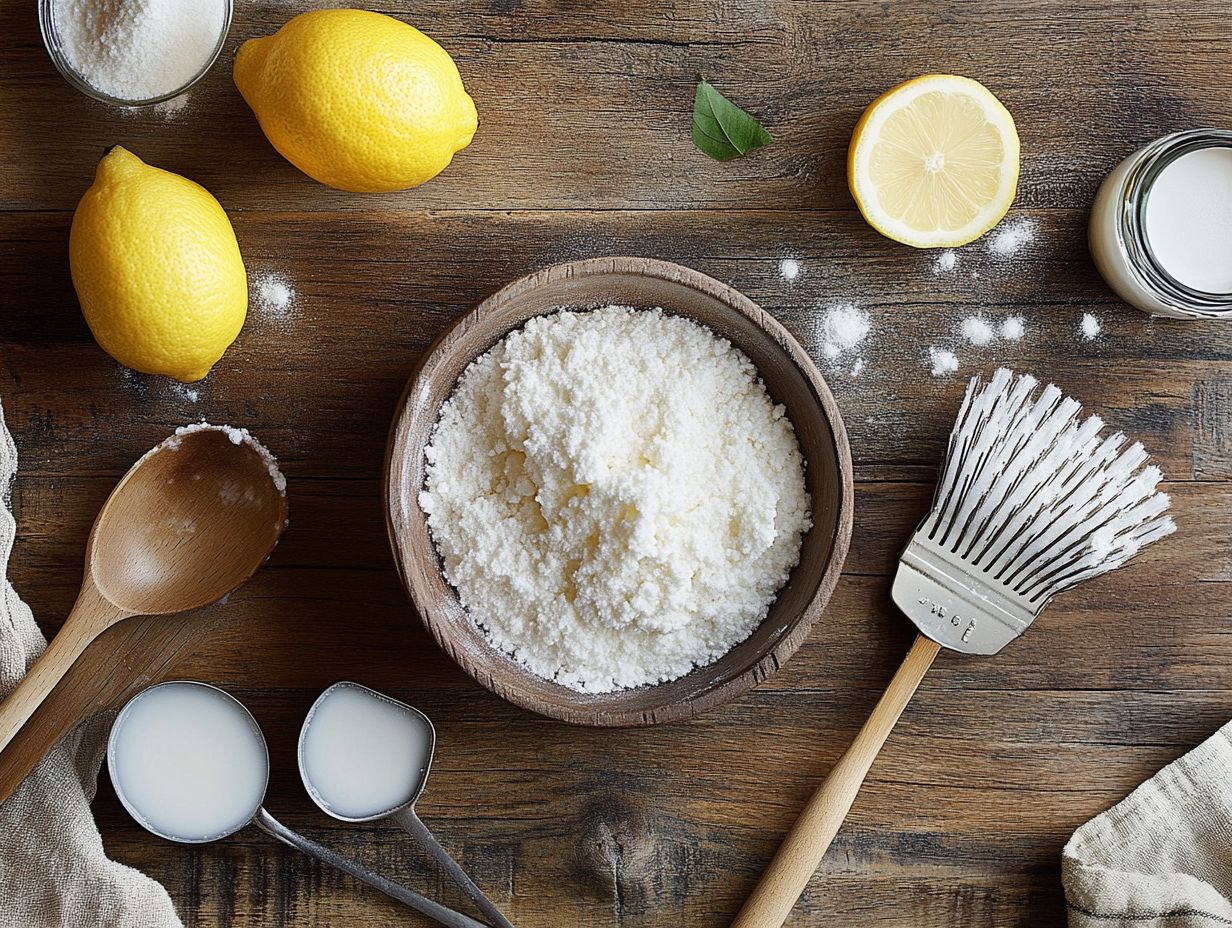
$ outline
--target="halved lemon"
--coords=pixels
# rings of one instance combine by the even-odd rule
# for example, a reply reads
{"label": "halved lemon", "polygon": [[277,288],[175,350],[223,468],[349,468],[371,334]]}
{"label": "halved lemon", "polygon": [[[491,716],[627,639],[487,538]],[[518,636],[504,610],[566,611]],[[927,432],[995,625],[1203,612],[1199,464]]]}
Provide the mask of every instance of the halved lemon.
{"label": "halved lemon", "polygon": [[968,243],[991,229],[1003,218],[1015,198],[1019,169],[1019,141],[1013,118],[996,97],[979,82],[962,76],[933,74],[907,81],[882,94],[867,108],[854,130],[848,157],[848,180],[852,195],[868,224],[891,239],[919,248],[954,247]]}

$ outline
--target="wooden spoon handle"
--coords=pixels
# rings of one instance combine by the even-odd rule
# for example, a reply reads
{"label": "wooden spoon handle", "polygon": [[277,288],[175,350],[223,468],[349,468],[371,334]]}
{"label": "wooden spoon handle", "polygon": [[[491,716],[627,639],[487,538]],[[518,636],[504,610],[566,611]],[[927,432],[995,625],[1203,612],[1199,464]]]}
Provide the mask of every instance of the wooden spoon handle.
{"label": "wooden spoon handle", "polygon": [[884,693],[854,741],[813,795],[780,847],[760,881],[732,924],[732,928],[781,928],[805,888],[846,817],[874,760],[940,649],[939,645],[923,635],[919,635]]}
{"label": "wooden spoon handle", "polygon": [[58,633],[11,693],[0,702],[0,753],[4,750],[91,642],[107,628],[130,615],[104,598],[92,585],[87,583],[83,588],[68,618]]}

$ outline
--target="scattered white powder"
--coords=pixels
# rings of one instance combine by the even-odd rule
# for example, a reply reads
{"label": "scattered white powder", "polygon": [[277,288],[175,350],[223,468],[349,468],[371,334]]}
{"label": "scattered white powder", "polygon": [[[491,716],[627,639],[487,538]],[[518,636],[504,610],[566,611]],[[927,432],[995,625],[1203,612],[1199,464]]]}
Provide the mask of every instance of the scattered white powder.
{"label": "scattered white powder", "polygon": [[1000,257],[1011,257],[1016,255],[1027,245],[1031,244],[1037,236],[1038,224],[1037,220],[1026,218],[1019,218],[1004,224],[994,232],[988,241],[988,249],[991,254]]}
{"label": "scattered white powder", "polygon": [[117,365],[118,376],[123,389],[139,398],[145,398],[149,393],[149,386],[144,376],[128,368]]}
{"label": "scattered white powder", "polygon": [[820,332],[822,353],[827,359],[834,360],[844,353],[859,346],[867,337],[871,330],[870,316],[866,311],[851,303],[831,305],[826,309],[821,321]]}
{"label": "scattered white powder", "polygon": [[952,271],[956,268],[958,261],[958,255],[954,250],[950,249],[939,254],[933,261],[932,268],[934,275],[940,275]]}
{"label": "scattered white powder", "polygon": [[747,356],[693,321],[654,310],[609,307],[589,312],[564,311],[532,319],[470,365],[461,375],[426,448],[426,485],[418,497],[448,578],[471,617],[491,642],[541,676],[581,691],[603,692],[676,678],[727,653],[759,625],[799,557],[802,534],[811,526],[803,460],[785,409],[772,403]]}
{"label": "scattered white powder", "polygon": [[980,317],[972,316],[964,319],[961,325],[961,332],[963,337],[968,343],[978,346],[987,346],[996,339],[996,332],[988,321]]}
{"label": "scattered white powder", "polygon": [[779,269],[780,276],[785,280],[793,281],[798,277],[801,271],[801,266],[798,260],[791,258],[785,258],[780,262]]}
{"label": "scattered white powder", "polygon": [[226,7],[222,0],[54,0],[52,11],[53,22],[66,62],[86,83],[103,93],[122,100],[147,100],[171,93],[188,83],[205,67],[216,47],[225,25]]}
{"label": "scattered white powder", "polygon": [[186,400],[191,403],[197,403],[200,398],[200,392],[196,385],[185,384],[167,377],[155,375],[146,375],[121,366],[117,366],[120,383],[125,390],[142,399],[149,397],[153,391],[166,391],[173,396]]}
{"label": "scattered white powder", "polygon": [[148,106],[128,106],[119,108],[122,115],[133,118],[140,118],[148,115],[156,117],[164,121],[170,121],[179,117],[187,108],[190,98],[190,94],[184,93],[163,102]]}
{"label": "scattered white powder", "polygon": [[863,371],[866,365],[863,357],[857,357],[850,371],[850,375],[853,377],[858,377]]}
{"label": "scattered white powder", "polygon": [[1000,330],[1000,334],[1003,339],[1014,341],[1018,341],[1022,339],[1025,333],[1025,322],[1022,316],[1012,316],[1006,318],[1002,323]]}
{"label": "scattered white powder", "polygon": [[1086,313],[1081,317],[1080,326],[1080,332],[1083,341],[1094,341],[1099,337],[1102,331],[1102,326],[1099,319],[1091,313]]}
{"label": "scattered white powder", "polygon": [[171,381],[171,388],[172,392],[192,403],[197,403],[200,395],[197,389],[186,384],[174,381]]}
{"label": "scattered white powder", "polygon": [[957,371],[959,366],[959,361],[955,354],[951,351],[934,347],[928,347],[929,359],[931,366],[931,372],[934,377],[941,377]]}
{"label": "scattered white powder", "polygon": [[253,280],[251,288],[258,312],[264,319],[283,320],[289,318],[295,307],[296,293],[288,279],[279,274],[267,273],[258,276]]}
{"label": "scattered white powder", "polygon": [[959,328],[962,336],[967,343],[980,347],[988,346],[1000,338],[1009,341],[1020,341],[1025,335],[1025,322],[1022,316],[1011,316],[1004,319],[998,328],[984,318],[977,315],[964,318]]}

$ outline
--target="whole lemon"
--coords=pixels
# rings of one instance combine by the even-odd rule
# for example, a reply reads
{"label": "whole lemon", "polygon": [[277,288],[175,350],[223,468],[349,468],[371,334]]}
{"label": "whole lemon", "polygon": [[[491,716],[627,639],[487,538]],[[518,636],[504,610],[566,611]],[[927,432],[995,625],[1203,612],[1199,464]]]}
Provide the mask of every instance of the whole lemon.
{"label": "whole lemon", "polygon": [[118,145],[107,152],[97,167],[94,183],[84,194],[73,216],[69,245],[71,275],[84,316],[99,345],[120,363],[141,372],[167,375],[187,383],[203,378],[241,331],[247,312],[247,277],[235,235],[225,211],[208,191],[184,177],[149,165]]}
{"label": "whole lemon", "polygon": [[273,146],[296,167],[323,184],[353,192],[387,192],[418,186],[444,170],[455,153],[469,144],[477,128],[477,112],[451,57],[437,43],[413,27],[384,14],[350,9],[327,9],[303,13],[291,19],[273,35],[246,41],[239,50],[234,64],[234,81]]}

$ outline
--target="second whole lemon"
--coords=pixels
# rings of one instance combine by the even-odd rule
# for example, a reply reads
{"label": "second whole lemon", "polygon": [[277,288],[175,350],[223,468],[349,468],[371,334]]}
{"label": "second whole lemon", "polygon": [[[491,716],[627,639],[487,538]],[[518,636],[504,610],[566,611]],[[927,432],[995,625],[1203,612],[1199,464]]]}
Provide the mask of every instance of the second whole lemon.
{"label": "second whole lemon", "polygon": [[99,161],[94,182],[80,200],[73,217],[69,241],[70,271],[84,317],[101,347],[122,364],[140,372],[166,375],[187,383],[202,379],[236,338],[245,320],[248,297],[246,273],[234,231],[223,208],[209,192],[189,179],[149,165],[123,147],[115,146]]}
{"label": "second whole lemon", "polygon": [[384,14],[352,9],[326,9],[299,14],[272,35],[247,41],[239,50],[234,67],[235,84],[252,109],[271,144],[296,167],[323,184],[351,192],[389,192],[417,186],[437,175],[450,163],[454,154],[469,144],[477,128],[477,112],[451,57],[440,45],[414,27]]}

